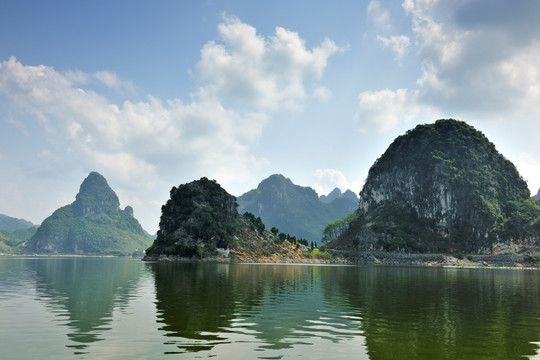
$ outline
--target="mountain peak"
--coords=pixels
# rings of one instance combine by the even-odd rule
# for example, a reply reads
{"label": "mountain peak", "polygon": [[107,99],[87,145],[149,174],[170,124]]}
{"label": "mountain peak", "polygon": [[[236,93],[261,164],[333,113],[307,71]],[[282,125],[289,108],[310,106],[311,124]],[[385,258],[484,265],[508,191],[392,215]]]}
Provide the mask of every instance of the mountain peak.
{"label": "mountain peak", "polygon": [[274,174],[265,179],[259,184],[258,189],[261,190],[268,188],[284,189],[288,186],[292,186],[293,184],[291,180],[280,174]]}
{"label": "mountain peak", "polygon": [[322,195],[320,196],[320,200],[326,203],[329,203],[338,198],[342,196],[342,194],[341,190],[337,187],[336,187],[327,195]]}
{"label": "mountain peak", "polygon": [[75,213],[80,216],[84,216],[90,213],[94,213],[105,212],[110,213],[118,210],[120,203],[118,197],[115,192],[111,189],[106,180],[102,175],[96,172],[91,172],[84,180],[81,185],[79,192],[76,196],[76,200],[74,203]]}
{"label": "mountain peak", "polygon": [[321,232],[327,224],[353,211],[358,205],[357,198],[353,201],[347,198],[343,198],[339,189],[333,191],[339,200],[331,203],[322,201],[313,188],[296,185],[289,179],[278,173],[267,178],[260,183],[256,190],[249,191],[238,198],[240,212],[250,212],[260,217],[269,227],[276,226],[282,231],[312,241],[320,241]]}

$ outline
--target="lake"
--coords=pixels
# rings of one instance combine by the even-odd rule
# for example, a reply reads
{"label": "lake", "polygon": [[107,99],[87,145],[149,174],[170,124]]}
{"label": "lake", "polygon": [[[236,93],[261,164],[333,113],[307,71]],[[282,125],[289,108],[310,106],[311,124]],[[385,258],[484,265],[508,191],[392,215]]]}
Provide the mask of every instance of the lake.
{"label": "lake", "polygon": [[214,357],[220,359],[493,359],[539,359],[540,331],[540,270],[407,267],[182,263],[145,263],[139,260],[118,258],[51,257],[4,257],[0,258],[0,354],[3,359],[194,359]]}

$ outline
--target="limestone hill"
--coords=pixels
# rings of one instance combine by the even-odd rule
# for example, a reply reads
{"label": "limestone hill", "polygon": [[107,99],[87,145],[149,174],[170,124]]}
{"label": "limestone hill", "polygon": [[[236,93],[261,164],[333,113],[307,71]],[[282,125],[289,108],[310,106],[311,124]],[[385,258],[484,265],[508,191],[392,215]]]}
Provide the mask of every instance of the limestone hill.
{"label": "limestone hill", "polygon": [[130,255],[137,252],[142,255],[142,251],[151,244],[151,238],[146,235],[139,223],[133,216],[133,209],[128,206],[125,210],[121,210],[119,200],[116,194],[109,186],[105,178],[97,172],[91,172],[81,185],[75,201],[71,204],[60,208],[47,218],[43,222],[35,234],[27,243],[24,251],[37,253],[70,254],[101,254]]}
{"label": "limestone hill", "polygon": [[397,138],[371,168],[361,193],[357,215],[340,237],[330,243],[331,248],[354,250],[376,250],[414,252],[510,253],[537,250],[540,231],[540,204],[531,198],[527,185],[511,162],[502,156],[483,134],[464,122],[448,119],[425,125],[420,125]]}

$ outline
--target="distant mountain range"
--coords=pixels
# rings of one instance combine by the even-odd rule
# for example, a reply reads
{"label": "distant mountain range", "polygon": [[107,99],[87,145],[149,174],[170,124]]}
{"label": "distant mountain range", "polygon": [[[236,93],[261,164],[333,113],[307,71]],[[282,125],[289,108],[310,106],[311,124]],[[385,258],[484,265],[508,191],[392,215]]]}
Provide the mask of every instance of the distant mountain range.
{"label": "distant mountain range", "polygon": [[261,182],[258,187],[244,194],[237,199],[240,213],[250,212],[262,219],[269,229],[274,226],[282,232],[320,244],[321,232],[327,224],[357,209],[358,205],[358,197],[352,191],[348,190],[343,193],[337,187],[330,194],[319,197],[311,187],[303,187],[295,184],[289,179],[277,174],[269,177]]}
{"label": "distant mountain range", "polygon": [[23,219],[19,219],[15,218],[2,214],[0,214],[0,231],[4,231],[11,232],[22,229],[25,229],[36,226],[31,222]]}
{"label": "distant mountain range", "polygon": [[58,209],[52,215],[45,219],[35,234],[28,241],[25,248],[26,252],[72,254],[99,254],[130,255],[138,251],[142,256],[143,251],[152,243],[152,239],[146,234],[137,220],[133,215],[133,208],[129,205],[123,210],[119,208],[120,203],[116,194],[109,186],[105,178],[97,172],[91,172],[82,184],[74,202]]}
{"label": "distant mountain range", "polygon": [[19,250],[24,242],[30,238],[37,230],[37,226],[27,220],[14,218],[0,213],[0,252],[5,252],[10,253]]}

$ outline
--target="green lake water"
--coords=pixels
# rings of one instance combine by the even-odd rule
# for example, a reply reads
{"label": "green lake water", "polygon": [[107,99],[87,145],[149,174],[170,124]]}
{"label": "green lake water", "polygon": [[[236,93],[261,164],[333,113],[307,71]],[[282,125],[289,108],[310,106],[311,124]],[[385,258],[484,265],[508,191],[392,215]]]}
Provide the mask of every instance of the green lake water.
{"label": "green lake water", "polygon": [[177,263],[145,263],[139,260],[116,258],[29,258],[0,256],[0,359],[193,359],[205,358],[234,359],[539,359],[540,329],[540,270],[400,267]]}

